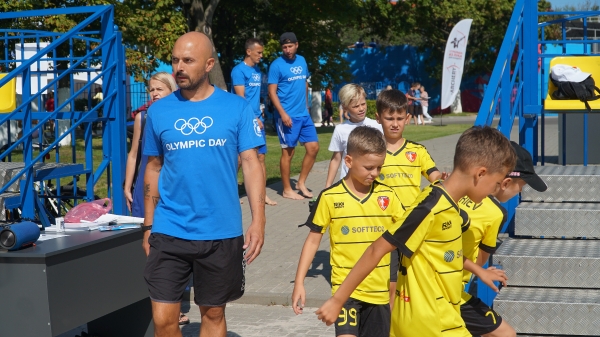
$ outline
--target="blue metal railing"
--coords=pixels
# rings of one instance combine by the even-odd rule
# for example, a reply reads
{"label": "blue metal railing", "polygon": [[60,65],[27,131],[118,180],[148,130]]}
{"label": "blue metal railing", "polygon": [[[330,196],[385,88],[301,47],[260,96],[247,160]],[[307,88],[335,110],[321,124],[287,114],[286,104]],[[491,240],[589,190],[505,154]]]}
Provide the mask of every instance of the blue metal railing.
{"label": "blue metal railing", "polygon": [[[126,210],[121,186],[124,179],[126,154],[125,129],[126,112],[125,61],[121,35],[114,23],[114,11],[112,6],[92,6],[0,13],[0,20],[8,20],[13,23],[20,18],[79,14],[88,16],[68,32],[57,33],[15,28],[0,30],[0,43],[4,52],[0,62],[0,68],[9,74],[0,80],[0,88],[15,78],[21,85],[16,88],[22,98],[14,111],[0,116],[0,127],[5,127],[10,131],[11,121],[18,121],[22,129],[18,139],[12,140],[8,131],[7,150],[0,154],[0,160],[11,160],[15,150],[22,145],[24,167],[0,188],[0,193],[5,192],[15,181],[20,180],[21,204],[22,217],[32,219],[37,216],[47,226],[49,221],[39,202],[34,183],[34,165],[44,161],[51,151],[56,153],[55,162],[65,164],[80,164],[66,167],[61,177],[72,176],[76,191],[77,185],[76,176],[86,175],[87,200],[94,199],[94,188],[104,172],[107,176],[108,194],[113,200],[115,214],[125,214]],[[102,160],[94,164],[92,140],[93,125],[101,123],[103,128],[102,141]],[[34,155],[32,145],[36,137],[43,144],[45,124],[52,120],[56,126],[53,141],[46,144]],[[56,99],[54,111],[40,112],[47,92],[53,92]],[[61,162],[60,150],[71,146],[71,161],[67,163]],[[102,100],[92,103],[93,88],[102,88]],[[83,157],[75,148],[78,142],[84,147]],[[84,110],[78,110],[76,106],[81,104],[76,100],[84,100]],[[58,126],[68,119],[69,125],[61,130]],[[56,187],[60,194],[60,178],[56,176]],[[33,56],[25,55],[28,49],[33,50]],[[82,136],[78,132],[80,127],[84,128]]]}

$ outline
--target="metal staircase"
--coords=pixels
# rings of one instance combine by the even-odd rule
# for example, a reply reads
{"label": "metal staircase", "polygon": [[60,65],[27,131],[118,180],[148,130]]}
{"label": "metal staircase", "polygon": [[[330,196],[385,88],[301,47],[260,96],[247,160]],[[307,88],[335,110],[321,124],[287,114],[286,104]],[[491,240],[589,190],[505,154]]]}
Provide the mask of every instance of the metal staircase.
{"label": "metal staircase", "polygon": [[[509,234],[492,258],[493,264],[505,270],[509,278],[509,286],[501,290],[497,297],[484,286],[478,286],[478,295],[486,303],[493,303],[494,308],[522,336],[600,336],[600,166],[588,166],[588,149],[597,147],[588,145],[588,119],[586,111],[567,111],[558,117],[564,122],[567,114],[577,112],[583,115],[580,135],[583,145],[577,150],[583,153],[583,166],[543,166],[548,160],[545,154],[546,136],[544,101],[548,86],[548,63],[556,56],[586,56],[591,53],[593,40],[587,38],[587,18],[599,16],[600,12],[539,12],[537,0],[517,0],[512,16],[483,100],[475,125],[491,125],[494,116],[500,115],[498,129],[509,138],[514,124],[519,123],[519,143],[531,153],[535,164],[540,163],[536,170],[549,187],[547,191],[539,193],[526,186],[521,194],[504,205],[508,212],[508,219],[501,232]],[[582,20],[584,37],[577,40],[567,39],[567,23],[572,20]],[[562,145],[564,162],[566,138],[564,124],[557,141]]]}
{"label": "metal staircase", "polygon": [[519,333],[536,334],[547,334],[556,336],[573,335],[596,336],[600,335],[600,208],[598,188],[594,183],[600,178],[600,167],[558,166],[546,166],[538,168],[538,174],[548,183],[548,190],[542,194],[526,187],[522,194],[522,203],[516,208],[515,223],[515,237],[505,240],[494,256],[494,262],[508,273],[510,286],[503,289],[494,301],[494,307]]}
{"label": "metal staircase", "polygon": [[[1,220],[8,220],[5,210],[18,209],[21,218],[36,220],[46,227],[53,220],[46,211],[44,201],[49,199],[45,187],[50,182],[58,188],[52,198],[60,204],[63,199],[69,198],[78,201],[77,186],[79,178],[87,192],[83,199],[88,201],[94,199],[94,188],[101,179],[106,179],[108,188],[107,195],[112,199],[115,214],[126,214],[126,209],[122,189],[126,161],[125,56],[121,34],[114,24],[114,10],[112,6],[87,6],[0,13],[0,74],[0,87],[16,86],[17,101],[14,107],[0,113],[0,133],[6,135],[2,141],[3,151],[0,155],[0,184]],[[62,17],[72,19],[76,24],[71,30],[64,32],[43,31],[45,19],[55,20]],[[102,128],[101,160],[94,159],[93,128]],[[44,102],[51,93],[55,94],[54,111],[44,111]],[[74,192],[68,197],[60,191],[67,182],[73,183]],[[56,130],[47,142],[45,125],[53,121]],[[93,99],[96,88],[101,88],[103,98],[98,102]]]}

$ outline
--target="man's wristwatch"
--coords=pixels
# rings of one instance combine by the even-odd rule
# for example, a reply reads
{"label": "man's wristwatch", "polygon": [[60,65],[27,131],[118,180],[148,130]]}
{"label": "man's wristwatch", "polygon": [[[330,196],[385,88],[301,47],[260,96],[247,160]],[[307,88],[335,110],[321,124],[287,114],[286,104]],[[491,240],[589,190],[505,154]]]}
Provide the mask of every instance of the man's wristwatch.
{"label": "man's wristwatch", "polygon": [[140,227],[143,232],[147,231],[152,229],[152,225],[147,226],[141,225]]}

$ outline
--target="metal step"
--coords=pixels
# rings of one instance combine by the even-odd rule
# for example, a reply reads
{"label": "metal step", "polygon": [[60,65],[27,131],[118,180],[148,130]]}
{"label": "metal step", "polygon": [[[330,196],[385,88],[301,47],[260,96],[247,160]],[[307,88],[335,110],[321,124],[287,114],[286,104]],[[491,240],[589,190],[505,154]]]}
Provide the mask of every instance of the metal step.
{"label": "metal step", "polygon": [[600,290],[560,289],[507,287],[501,290],[494,302],[494,309],[519,333],[533,334],[568,335],[599,336],[600,330]]}
{"label": "metal step", "polygon": [[513,286],[553,287],[570,288],[591,288],[600,289],[600,240],[572,240],[550,239],[517,239],[509,238],[504,241],[493,256],[495,265],[500,265],[502,269],[506,271],[508,278],[508,285]]}
{"label": "metal step", "polygon": [[541,166],[536,168],[536,173],[545,181],[548,186],[547,192],[537,192],[526,185],[521,194],[521,200],[538,202],[542,201],[551,202],[561,202],[565,201],[578,202],[600,202],[600,166]]}
{"label": "metal step", "polygon": [[576,237],[595,238],[600,238],[600,204],[592,203],[546,203],[524,202],[517,207],[515,217],[515,235],[522,236],[572,238]]}

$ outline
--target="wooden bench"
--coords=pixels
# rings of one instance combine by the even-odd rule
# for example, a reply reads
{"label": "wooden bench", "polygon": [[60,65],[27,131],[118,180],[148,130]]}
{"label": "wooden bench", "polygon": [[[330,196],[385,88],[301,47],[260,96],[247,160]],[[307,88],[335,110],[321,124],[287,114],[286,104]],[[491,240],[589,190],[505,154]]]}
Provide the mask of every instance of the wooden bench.
{"label": "wooden bench", "polygon": [[[551,60],[550,65],[550,69],[557,64],[564,64],[577,67],[584,72],[591,73],[596,82],[596,86],[600,87],[600,57],[590,56],[566,56],[564,57],[556,57]],[[549,77],[545,79],[548,83],[548,91],[544,103],[544,110],[548,112],[564,113],[567,112],[576,112],[580,113],[584,112],[588,112],[584,103],[578,100],[553,100],[550,94],[557,89],[550,80]],[[598,100],[588,102],[592,110],[591,112],[600,112],[600,99]]]}

